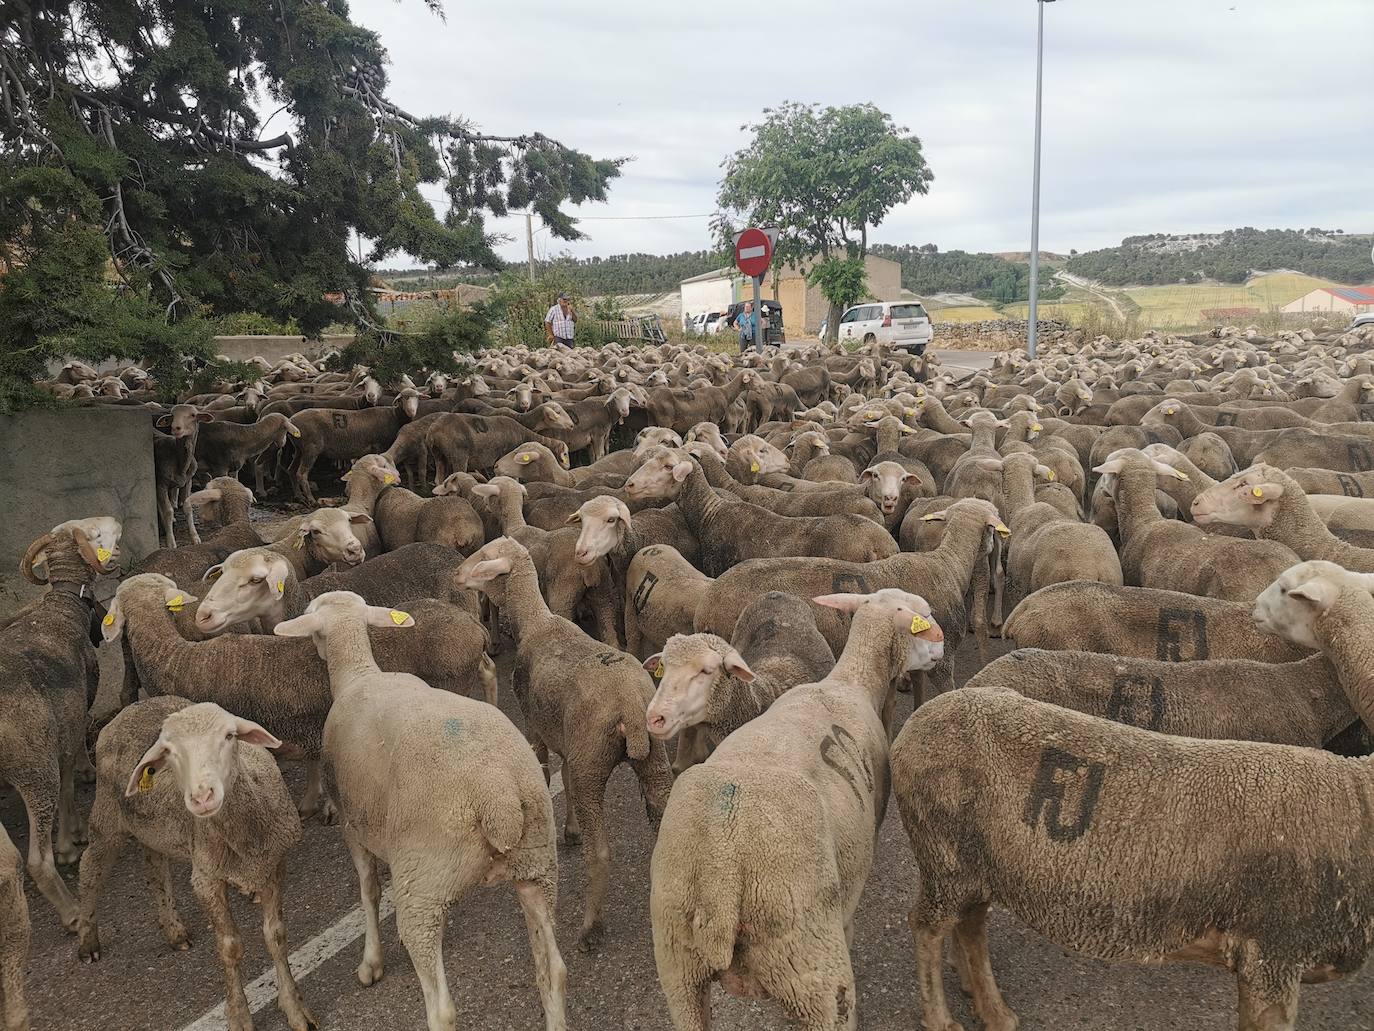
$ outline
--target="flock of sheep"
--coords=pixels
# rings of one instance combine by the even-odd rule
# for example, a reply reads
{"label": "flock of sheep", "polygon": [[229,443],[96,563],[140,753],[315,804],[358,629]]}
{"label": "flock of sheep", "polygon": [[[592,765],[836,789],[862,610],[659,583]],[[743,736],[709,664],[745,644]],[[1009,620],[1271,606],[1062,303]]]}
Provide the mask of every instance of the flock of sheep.
{"label": "flock of sheep", "polygon": [[[603,908],[612,867],[605,786],[620,763],[632,767],[657,836],[647,891],[657,972],[676,1031],[706,1031],[712,989],[770,999],[806,1031],[858,1028],[852,929],[891,792],[918,870],[909,917],[925,1031],[959,1031],[944,990],[946,940],[958,979],[988,1031],[1017,1027],[990,963],[985,921],[996,903],[1060,946],[1105,960],[1210,962],[1235,974],[1240,1031],[1294,1029],[1300,986],[1358,972],[1374,944],[1374,334],[1243,333],[1057,345],[1033,362],[1019,351],[959,380],[928,358],[805,347],[733,358],[681,346],[484,351],[461,379],[420,370],[396,383],[322,370],[301,356],[261,365],[261,379],[160,407],[137,368],[106,378],[71,362],[51,388],[88,404],[145,404],[151,411],[164,548],[119,571],[121,525],[108,515],[70,520],[31,544],[20,571],[49,590],[0,630],[0,781],[20,794],[29,818],[27,872],[89,962],[102,957],[97,914],[103,881],[128,837],[141,845],[160,927],[171,947],[190,947],[172,892],[168,860],[190,865],[192,890],[214,928],[231,1029],[252,1028],[228,887],[260,902],[282,1012],[294,1031],[317,1026],[291,971],[281,887],[305,817],[337,824],[355,864],[366,923],[359,982],[382,978],[379,862],[389,867],[400,938],[416,967],[431,1031],[456,1026],[441,948],[446,909],[475,885],[510,882],[523,914],[547,1028],[564,1029],[566,972],[555,935],[559,837],[549,782],[555,767],[567,792],[563,842],[581,845],[586,879],[579,947],[625,932]],[[6,1031],[29,1028],[23,983],[30,928],[20,858],[0,828],[0,1006]],[[87,717],[98,683],[96,644],[124,652],[120,706],[88,751]],[[304,513],[277,523],[249,520],[255,491],[294,493]],[[497,655],[505,651],[524,732],[498,709]],[[277,764],[306,763],[303,797],[292,799]],[[903,726],[895,720],[897,691],[914,691],[916,710]],[[314,508],[342,472],[347,500]],[[76,805],[81,779],[96,783],[91,812]],[[955,690],[954,653],[978,671]],[[80,860],[77,895],[57,872]],[[1017,649],[989,661],[996,636]]]}

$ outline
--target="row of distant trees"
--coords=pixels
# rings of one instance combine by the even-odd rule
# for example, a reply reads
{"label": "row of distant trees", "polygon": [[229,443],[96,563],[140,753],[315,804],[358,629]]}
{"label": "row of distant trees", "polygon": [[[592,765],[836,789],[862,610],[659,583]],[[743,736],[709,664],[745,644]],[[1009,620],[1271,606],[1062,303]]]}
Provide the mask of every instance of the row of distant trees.
{"label": "row of distant trees", "polygon": [[1189,283],[1207,279],[1230,283],[1243,283],[1252,270],[1289,269],[1342,283],[1360,283],[1371,279],[1370,238],[1343,234],[1339,231],[1274,229],[1264,230],[1247,227],[1224,232],[1192,249],[1169,249],[1169,242],[1180,238],[1159,234],[1126,238],[1120,246],[1071,255],[1065,267],[1071,272],[1109,285]]}

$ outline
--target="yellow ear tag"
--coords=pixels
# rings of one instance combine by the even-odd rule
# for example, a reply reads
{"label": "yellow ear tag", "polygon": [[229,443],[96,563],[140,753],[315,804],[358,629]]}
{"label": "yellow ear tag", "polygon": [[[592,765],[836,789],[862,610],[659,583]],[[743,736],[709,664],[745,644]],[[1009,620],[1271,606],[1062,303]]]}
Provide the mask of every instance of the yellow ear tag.
{"label": "yellow ear tag", "polygon": [[147,792],[153,787],[154,775],[154,770],[150,767],[145,767],[138,782],[138,792]]}
{"label": "yellow ear tag", "polygon": [[102,546],[98,546],[96,549],[97,558],[99,562],[104,563],[108,561],[112,557],[112,552]]}
{"label": "yellow ear tag", "polygon": [[534,455],[530,453],[523,453],[518,456],[518,460],[520,464],[528,464],[534,459]]}
{"label": "yellow ear tag", "polygon": [[1008,527],[1000,523],[995,526],[995,531],[1000,535],[1005,538],[1010,535],[1010,531]]}
{"label": "yellow ear tag", "polygon": [[1057,477],[1055,472],[1052,468],[1048,474],[1048,480],[1053,483]]}
{"label": "yellow ear tag", "polygon": [[391,610],[389,614],[392,621],[395,625],[399,626],[405,623],[410,617],[408,613],[398,610]]}
{"label": "yellow ear tag", "polygon": [[922,632],[931,629],[932,625],[931,623],[919,615],[914,615],[911,624],[910,631],[912,635],[917,635]]}
{"label": "yellow ear tag", "polygon": [[566,453],[561,456],[561,462],[564,467],[570,467],[569,457]]}
{"label": "yellow ear tag", "polygon": [[174,613],[180,612],[184,607],[185,603],[183,595],[179,594],[167,601],[166,606],[168,610]]}
{"label": "yellow ear tag", "polygon": [[385,485],[393,485],[396,481],[396,477],[388,472],[384,477],[383,481]]}
{"label": "yellow ear tag", "polygon": [[908,407],[904,410],[907,417],[914,417],[917,413],[917,409]]}
{"label": "yellow ear tag", "polygon": [[1042,432],[1043,428],[1042,424],[1037,423],[1033,423],[1030,428],[1034,432]]}
{"label": "yellow ear tag", "polygon": [[760,464],[757,462],[753,462],[750,467],[750,471],[757,474],[760,470]]}
{"label": "yellow ear tag", "polygon": [[921,516],[921,520],[926,522],[935,520],[937,518],[936,514],[931,513]]}
{"label": "yellow ear tag", "polygon": [[1190,477],[1185,473],[1179,470],[1175,470],[1176,476],[1181,480],[1186,482],[1190,480]]}
{"label": "yellow ear tag", "polygon": [[292,437],[299,438],[301,435],[301,431],[293,428],[288,431]]}
{"label": "yellow ear tag", "polygon": [[1177,409],[1172,407],[1165,410],[1165,415],[1172,415],[1177,413]]}
{"label": "yellow ear tag", "polygon": [[660,660],[656,666],[655,670],[653,671],[653,675],[656,679],[660,679],[664,676],[665,670],[664,663]]}
{"label": "yellow ear tag", "polygon": [[106,627],[110,627],[114,625],[115,621],[114,615],[107,613],[102,620],[102,625]]}
{"label": "yellow ear tag", "polygon": [[1251,494],[1256,498],[1263,498],[1263,490],[1259,487],[1253,487]]}
{"label": "yellow ear tag", "polygon": [[278,580],[276,583],[276,593],[280,596],[284,594],[284,580]]}
{"label": "yellow ear tag", "polygon": [[293,548],[299,549],[303,548],[304,544],[304,536],[298,534],[293,544]]}

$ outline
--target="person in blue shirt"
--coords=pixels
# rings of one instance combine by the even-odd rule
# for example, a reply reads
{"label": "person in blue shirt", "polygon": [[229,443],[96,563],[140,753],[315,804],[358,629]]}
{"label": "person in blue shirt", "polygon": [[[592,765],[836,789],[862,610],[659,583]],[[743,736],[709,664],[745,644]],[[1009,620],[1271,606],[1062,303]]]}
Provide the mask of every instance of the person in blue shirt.
{"label": "person in blue shirt", "polygon": [[737,317],[736,322],[739,331],[740,353],[744,352],[757,341],[758,317],[753,311],[753,302],[745,302],[743,310]]}

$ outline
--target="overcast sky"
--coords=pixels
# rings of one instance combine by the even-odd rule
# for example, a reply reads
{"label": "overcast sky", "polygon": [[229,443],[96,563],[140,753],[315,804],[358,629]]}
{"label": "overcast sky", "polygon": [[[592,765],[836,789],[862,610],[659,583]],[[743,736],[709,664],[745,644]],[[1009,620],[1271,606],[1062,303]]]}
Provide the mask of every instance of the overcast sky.
{"label": "overcast sky", "polygon": [[[390,97],[412,113],[459,113],[493,134],[543,131],[597,157],[631,156],[607,203],[574,209],[589,239],[570,244],[536,235],[541,257],[567,249],[579,256],[700,249],[710,245],[706,218],[641,218],[712,213],[721,161],[747,141],[741,127],[784,99],[838,105],[870,100],[920,137],[935,178],[929,194],[894,210],[869,239],[973,250],[1028,250],[1037,8],[1033,0],[794,0],[771,4],[621,0],[555,4],[548,0],[448,1],[442,23],[417,0],[352,0],[353,18],[378,32],[392,57]],[[1046,6],[1041,245],[1052,251],[1108,246],[1133,233],[1215,231],[1238,226],[1374,230],[1374,0],[1061,0]],[[523,218],[497,224],[517,239],[499,249],[510,260],[525,256]]]}

